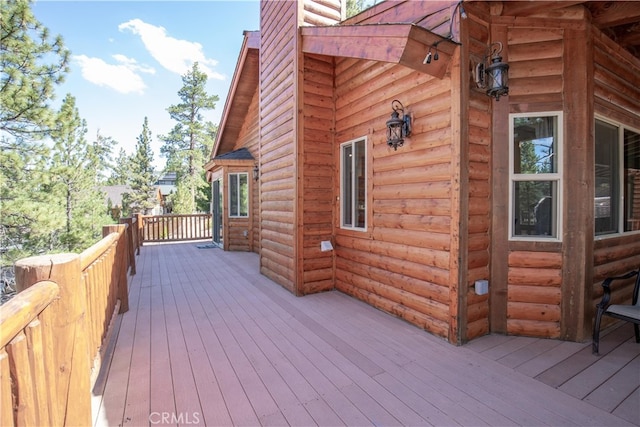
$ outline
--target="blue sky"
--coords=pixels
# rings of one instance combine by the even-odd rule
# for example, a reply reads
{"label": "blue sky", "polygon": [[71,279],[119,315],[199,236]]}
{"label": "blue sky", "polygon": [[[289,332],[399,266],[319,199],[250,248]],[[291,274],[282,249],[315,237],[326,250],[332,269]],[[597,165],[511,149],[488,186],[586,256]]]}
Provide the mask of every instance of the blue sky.
{"label": "blue sky", "polygon": [[[206,119],[218,124],[221,116],[243,39],[243,30],[259,30],[259,0],[213,1],[61,1],[37,0],[33,5],[33,11],[37,19],[55,35],[60,34],[72,55],[69,73],[64,84],[57,87],[54,105],[58,106],[67,93],[74,95],[81,117],[87,121],[88,130],[87,139],[93,142],[99,129],[101,135],[113,137],[129,154],[133,151],[145,117],[149,119],[155,164],[160,169],[165,163],[158,150],[162,143],[157,136],[167,134],[175,124],[165,110],[171,105],[179,103],[178,90],[183,86],[181,77],[197,60],[201,70],[208,74],[207,93],[219,96],[215,109],[205,113]],[[114,158],[119,151],[119,147],[114,150]]]}

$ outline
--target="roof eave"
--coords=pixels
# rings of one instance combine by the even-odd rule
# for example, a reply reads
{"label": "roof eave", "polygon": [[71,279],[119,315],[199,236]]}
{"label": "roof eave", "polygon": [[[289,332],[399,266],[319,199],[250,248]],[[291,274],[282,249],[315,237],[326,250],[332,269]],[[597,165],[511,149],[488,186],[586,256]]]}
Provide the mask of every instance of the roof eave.
{"label": "roof eave", "polygon": [[229,121],[236,117],[242,117],[238,114],[233,115],[234,109],[234,102],[238,89],[244,84],[254,86],[253,91],[257,86],[257,78],[255,84],[253,79],[242,79],[249,55],[258,53],[260,42],[260,31],[244,31],[244,39],[236,66],[231,84],[223,110],[220,123],[214,144],[209,158],[212,159],[218,155],[220,147],[225,138],[225,130]]}
{"label": "roof eave", "polygon": [[[374,24],[328,26],[322,27],[301,27],[302,43],[302,52],[308,53],[339,57],[345,57],[394,63],[402,65],[442,79],[446,74],[450,63],[458,44],[451,40],[412,23],[382,24]],[[430,50],[434,56],[437,51],[439,60],[431,59],[431,63],[425,63],[426,56]]]}

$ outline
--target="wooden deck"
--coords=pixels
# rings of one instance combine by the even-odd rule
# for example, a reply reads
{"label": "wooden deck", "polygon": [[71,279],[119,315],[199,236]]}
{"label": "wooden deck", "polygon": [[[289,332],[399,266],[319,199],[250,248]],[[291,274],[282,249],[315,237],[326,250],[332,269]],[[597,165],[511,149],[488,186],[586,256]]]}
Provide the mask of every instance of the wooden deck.
{"label": "wooden deck", "polygon": [[290,425],[297,426],[320,425],[572,425],[589,426],[639,425],[640,346],[630,342],[632,330],[621,326],[601,339],[602,357],[591,356],[589,345],[523,338],[487,336],[459,348],[339,292],[331,292],[297,298],[258,273],[258,255],[251,253],[231,253],[216,249],[199,249],[194,242],[143,247],[130,291],[130,311],[119,317],[111,354],[94,389],[93,406],[95,425]]}

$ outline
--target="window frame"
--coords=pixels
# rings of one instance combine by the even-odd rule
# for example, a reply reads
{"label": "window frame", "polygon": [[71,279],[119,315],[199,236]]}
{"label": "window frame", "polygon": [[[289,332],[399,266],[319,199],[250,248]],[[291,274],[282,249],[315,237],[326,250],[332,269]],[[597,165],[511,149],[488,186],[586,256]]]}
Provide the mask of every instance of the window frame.
{"label": "window frame", "polygon": [[[508,231],[509,241],[554,242],[562,242],[563,230],[563,182],[564,166],[563,162],[564,142],[564,128],[563,111],[537,111],[522,113],[513,113],[509,114],[509,203],[509,220]],[[536,174],[532,173],[515,173],[515,153],[514,146],[515,128],[514,123],[516,118],[523,117],[556,117],[556,152],[557,156],[556,163],[556,172]],[[555,207],[555,229],[556,235],[515,235],[515,188],[516,182],[533,182],[548,182],[555,183],[556,202]]]}
{"label": "window frame", "polygon": [[[593,233],[596,240],[619,237],[625,235],[640,234],[640,230],[635,230],[625,231],[625,159],[625,149],[624,145],[625,141],[624,132],[629,131],[640,135],[640,130],[599,114],[595,114],[593,122],[593,134],[594,154],[596,144],[595,135],[596,122],[599,121],[614,127],[618,129],[617,142],[617,178],[618,182],[617,195],[617,208],[616,231],[600,233],[596,235],[595,224],[595,202],[594,205],[594,220]],[[596,160],[594,155],[594,168],[593,172],[595,180],[595,168]],[[593,196],[595,199],[595,181],[594,182],[594,192]]]}
{"label": "window frame", "polygon": [[[339,219],[340,229],[361,232],[367,232],[368,228],[368,212],[369,208],[368,193],[368,168],[368,150],[367,137],[363,136],[340,144],[340,161],[339,182],[340,188]],[[364,181],[363,185],[364,195],[364,226],[360,227],[352,225],[345,224],[345,213],[344,209],[345,193],[344,183],[345,161],[345,148],[348,146],[355,147],[358,142],[362,142],[362,146],[364,150],[363,156],[364,162]],[[356,184],[355,186],[356,173],[354,172],[352,176],[351,188],[352,192],[351,197],[352,202],[351,207],[351,212],[352,218],[356,219],[358,209],[355,207],[357,199],[356,194]],[[356,170],[355,160],[357,156],[352,156],[351,168],[352,172]],[[356,223],[355,219],[352,223]]]}
{"label": "window frame", "polygon": [[[248,218],[250,211],[250,196],[249,194],[250,190],[249,185],[250,187],[249,174],[246,172],[230,172],[227,174],[228,190],[228,218]],[[241,215],[241,193],[240,176],[245,176],[246,178],[247,192],[246,196],[247,196],[246,204],[247,208],[246,211],[246,215]],[[236,206],[238,215],[232,215],[232,181],[233,183],[232,176],[237,176],[236,184],[237,186],[236,192],[237,201]]]}

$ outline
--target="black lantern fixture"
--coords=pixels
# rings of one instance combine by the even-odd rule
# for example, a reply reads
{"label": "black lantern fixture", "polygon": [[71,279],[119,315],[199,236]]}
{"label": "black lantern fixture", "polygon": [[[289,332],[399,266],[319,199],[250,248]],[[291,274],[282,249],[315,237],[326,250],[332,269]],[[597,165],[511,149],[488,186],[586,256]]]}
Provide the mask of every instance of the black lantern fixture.
{"label": "black lantern fixture", "polygon": [[253,173],[253,177],[254,181],[257,181],[259,178],[259,168],[257,164],[255,164],[252,171]]}
{"label": "black lantern fixture", "polygon": [[[404,142],[404,138],[411,135],[411,119],[409,115],[404,115],[404,107],[400,101],[396,100],[392,101],[393,112],[390,119],[386,122],[387,130],[387,143],[389,147],[393,147],[396,151],[398,146],[402,146]],[[402,117],[400,117],[400,112],[402,113]]]}
{"label": "black lantern fixture", "polygon": [[476,65],[475,75],[476,83],[479,87],[486,89],[487,96],[494,97],[498,102],[501,96],[507,95],[509,91],[508,82],[508,73],[509,65],[502,61],[501,51],[502,53],[503,46],[501,42],[496,42],[491,45],[484,61]]}

